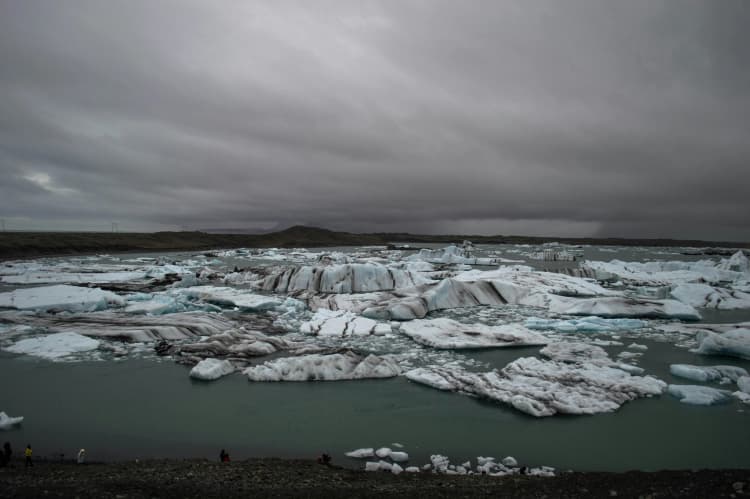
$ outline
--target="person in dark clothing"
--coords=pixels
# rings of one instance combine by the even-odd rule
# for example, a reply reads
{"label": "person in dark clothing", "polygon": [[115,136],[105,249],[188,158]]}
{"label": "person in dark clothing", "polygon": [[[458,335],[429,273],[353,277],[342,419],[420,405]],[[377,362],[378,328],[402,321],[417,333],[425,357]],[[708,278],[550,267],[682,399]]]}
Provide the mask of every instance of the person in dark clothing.
{"label": "person in dark clothing", "polygon": [[222,449],[220,453],[220,461],[223,462],[230,462],[230,458],[228,453],[224,450],[226,449]]}
{"label": "person in dark clothing", "polygon": [[319,464],[330,465],[332,459],[330,455],[328,453],[324,453],[319,456],[317,460]]}
{"label": "person in dark clothing", "polygon": [[30,444],[27,444],[27,446],[25,450],[25,467],[33,466],[32,456],[33,452]]}
{"label": "person in dark clothing", "polygon": [[6,441],[3,446],[3,451],[0,455],[0,466],[7,466],[10,462],[12,452],[10,443]]}

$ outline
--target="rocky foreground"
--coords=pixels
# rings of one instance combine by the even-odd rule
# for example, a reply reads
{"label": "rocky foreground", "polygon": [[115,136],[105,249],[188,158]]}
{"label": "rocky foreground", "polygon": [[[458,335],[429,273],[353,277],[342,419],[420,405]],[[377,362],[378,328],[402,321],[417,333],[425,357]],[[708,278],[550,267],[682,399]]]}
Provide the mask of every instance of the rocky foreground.
{"label": "rocky foreground", "polygon": [[563,498],[602,497],[662,498],[667,497],[750,497],[750,470],[716,470],[609,473],[562,473],[554,478],[518,476],[500,478],[485,476],[447,476],[428,473],[395,475],[380,472],[372,473],[322,465],[303,460],[254,459],[240,462],[222,463],[197,460],[162,460],[78,465],[70,463],[37,462],[33,468],[26,469],[20,461],[9,468],[0,468],[0,497],[95,497],[99,498],[280,497],[505,497]]}

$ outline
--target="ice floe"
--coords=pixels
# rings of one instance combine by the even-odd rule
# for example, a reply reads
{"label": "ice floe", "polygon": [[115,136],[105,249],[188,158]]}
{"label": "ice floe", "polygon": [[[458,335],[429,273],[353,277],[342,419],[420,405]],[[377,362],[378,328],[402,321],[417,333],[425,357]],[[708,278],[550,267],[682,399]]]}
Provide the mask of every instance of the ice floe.
{"label": "ice floe", "polygon": [[52,360],[58,360],[73,354],[95,350],[99,347],[100,342],[82,335],[70,332],[65,332],[23,339],[3,349],[14,353],[25,354]]}
{"label": "ice floe", "polygon": [[691,350],[695,353],[707,355],[721,355],[737,357],[745,359],[750,359],[750,329],[742,328],[738,329],[733,329],[721,334],[708,331],[699,331],[696,337],[698,344],[698,348]]}
{"label": "ice floe", "polygon": [[748,376],[748,372],[743,368],[735,366],[722,365],[710,366],[702,366],[683,364],[672,364],[669,371],[675,376],[701,382],[719,382],[724,384],[735,381],[744,376]]}
{"label": "ice floe", "polygon": [[75,312],[90,312],[116,306],[121,306],[125,305],[125,299],[111,292],[98,289],[60,284],[58,285],[18,289],[0,294],[0,307],[11,308],[22,310],[31,310],[46,311],[61,310]]}
{"label": "ice floe", "polygon": [[416,320],[404,323],[400,327],[400,331],[421,344],[442,349],[464,349],[510,347],[544,345],[548,343],[547,338],[537,333],[530,331],[521,325],[513,324],[509,325],[489,326],[482,324],[465,324],[446,318]]}
{"label": "ice floe", "polygon": [[361,448],[348,452],[346,452],[345,455],[352,458],[357,458],[357,459],[373,457],[374,455],[374,448]]}
{"label": "ice floe", "polygon": [[18,417],[13,417],[9,416],[4,412],[0,410],[0,430],[7,430],[11,429],[15,426],[20,425],[25,418],[20,416]]}
{"label": "ice floe", "polygon": [[320,354],[304,355],[273,360],[260,365],[249,367],[242,372],[252,381],[328,381],[394,377],[400,374],[401,370],[397,363],[390,356],[362,355],[350,352],[339,354]]}
{"label": "ice floe", "polygon": [[743,309],[750,308],[750,293],[746,293],[734,290],[710,286],[706,284],[694,283],[684,283],[676,286],[671,292],[672,297],[682,302],[694,307],[709,308],[715,308],[725,310]]}
{"label": "ice floe", "polygon": [[533,317],[526,319],[525,326],[530,329],[541,330],[552,330],[565,333],[586,332],[584,333],[592,332],[597,333],[604,332],[627,331],[640,329],[646,327],[647,322],[639,319],[605,318],[593,316],[574,319],[548,319]]}
{"label": "ice floe", "polygon": [[213,358],[208,358],[201,361],[192,368],[190,372],[190,377],[202,380],[215,380],[232,373],[236,370],[230,361]]}
{"label": "ice floe", "polygon": [[722,390],[710,387],[697,385],[669,385],[668,390],[669,394],[679,399],[683,403],[694,405],[715,405],[729,401],[731,396],[731,392],[726,390]]}
{"label": "ice floe", "polygon": [[641,397],[661,394],[666,388],[666,383],[650,376],[633,376],[622,370],[612,367],[596,365],[590,362],[570,363],[555,361],[545,361],[531,357],[524,357],[512,362],[500,371],[477,373],[440,367],[420,368],[406,372],[405,376],[410,380],[440,389],[454,391],[504,403],[533,416],[550,416],[558,413],[573,414],[591,414],[614,411],[626,402]]}
{"label": "ice floe", "polygon": [[228,287],[202,286],[183,288],[180,292],[192,297],[200,299],[210,303],[226,306],[236,307],[243,310],[252,311],[257,311],[273,309],[279,306],[283,303],[283,299],[273,296],[256,294],[246,290]]}
{"label": "ice floe", "polygon": [[194,343],[184,344],[176,347],[174,353],[193,358],[212,358],[219,357],[224,359],[245,360],[254,357],[268,355],[275,352],[294,348],[299,346],[294,343],[282,338],[267,335],[259,331],[244,328],[233,329],[213,335]]}
{"label": "ice floe", "polygon": [[380,335],[386,334],[391,332],[391,326],[368,318],[359,316],[351,312],[343,311],[335,311],[324,309],[319,309],[310,320],[301,324],[300,329],[302,333],[320,336],[333,336],[337,337],[356,336],[364,336],[373,334]]}

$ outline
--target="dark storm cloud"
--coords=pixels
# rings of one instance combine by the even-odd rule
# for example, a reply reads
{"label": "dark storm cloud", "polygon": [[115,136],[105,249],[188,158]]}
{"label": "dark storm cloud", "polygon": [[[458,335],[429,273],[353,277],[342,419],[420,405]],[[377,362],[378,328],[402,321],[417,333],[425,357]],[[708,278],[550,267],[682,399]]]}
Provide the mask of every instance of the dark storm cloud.
{"label": "dark storm cloud", "polygon": [[357,231],[458,232],[689,237],[748,240],[750,165],[750,36],[747,31],[750,9],[743,1],[523,2],[258,2],[31,2],[0,2],[0,213],[11,227],[106,229],[111,220],[131,229],[273,226],[306,223]]}

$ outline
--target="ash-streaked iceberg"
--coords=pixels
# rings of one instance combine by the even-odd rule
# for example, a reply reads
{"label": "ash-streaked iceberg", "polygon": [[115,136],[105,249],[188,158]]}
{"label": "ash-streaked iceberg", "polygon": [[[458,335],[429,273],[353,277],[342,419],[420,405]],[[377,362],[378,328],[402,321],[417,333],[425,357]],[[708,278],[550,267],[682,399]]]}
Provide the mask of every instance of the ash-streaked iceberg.
{"label": "ash-streaked iceberg", "polygon": [[267,335],[259,331],[242,328],[238,328],[218,333],[194,343],[183,344],[177,347],[175,353],[193,358],[217,358],[239,360],[245,360],[255,357],[268,355],[280,351],[292,348],[295,344],[285,339]]}
{"label": "ash-streaked iceberg", "polygon": [[389,356],[377,356],[372,354],[365,356],[350,352],[338,354],[317,354],[283,358],[269,361],[261,365],[249,367],[242,372],[252,381],[328,381],[394,377],[399,375],[401,370],[397,363]]}
{"label": "ash-streaked iceberg", "polygon": [[591,414],[616,411],[623,403],[637,398],[662,394],[666,388],[666,383],[650,376],[633,376],[620,369],[584,362],[575,364],[557,361],[545,361],[531,357],[523,357],[509,364],[503,370],[478,373],[441,367],[419,368],[404,373],[408,379],[442,390],[454,391],[507,404],[521,411],[536,417],[551,416],[555,414]]}
{"label": "ash-streaked iceberg", "polygon": [[65,332],[30,338],[20,340],[4,349],[9,352],[29,355],[43,358],[51,360],[59,360],[74,354],[95,350],[101,345],[99,341],[82,335],[70,332]]}
{"label": "ash-streaked iceberg", "polygon": [[400,331],[418,343],[440,349],[463,349],[512,347],[546,345],[548,341],[546,337],[527,329],[521,325],[515,324],[492,326],[481,324],[465,324],[446,318],[438,318],[436,319],[423,319],[406,322],[401,325]]}
{"label": "ash-streaked iceberg", "polygon": [[12,308],[22,310],[53,311],[88,312],[126,305],[125,299],[114,293],[96,288],[81,287],[62,284],[58,285],[18,289],[0,294],[0,308]]}
{"label": "ash-streaked iceberg", "polygon": [[359,316],[351,312],[336,310],[319,309],[312,317],[309,321],[302,323],[300,327],[300,332],[317,336],[336,337],[379,335],[390,333],[391,329],[390,325],[383,323],[364,317]]}

